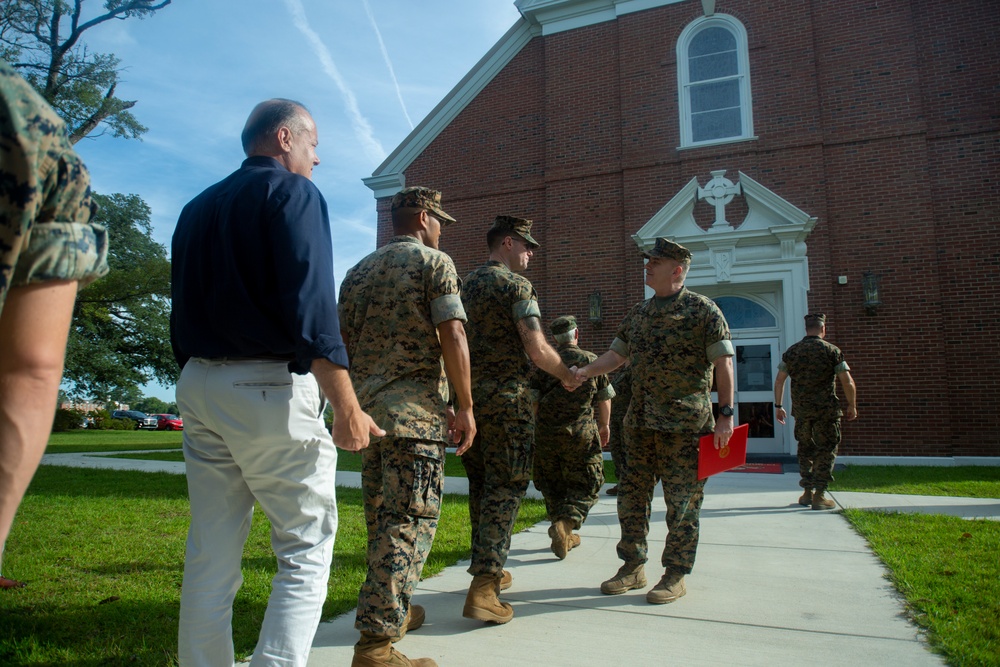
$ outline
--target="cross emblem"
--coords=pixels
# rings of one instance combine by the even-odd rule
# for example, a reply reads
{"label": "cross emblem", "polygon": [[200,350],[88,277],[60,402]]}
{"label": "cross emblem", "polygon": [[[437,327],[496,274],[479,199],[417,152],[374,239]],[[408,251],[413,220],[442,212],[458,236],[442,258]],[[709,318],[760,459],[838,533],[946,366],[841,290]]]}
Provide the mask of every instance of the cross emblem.
{"label": "cross emblem", "polygon": [[711,228],[717,229],[731,226],[725,218],[725,206],[737,195],[741,194],[741,187],[739,183],[734,183],[725,177],[726,170],[716,170],[710,172],[713,178],[703,188],[699,186],[697,193],[699,200],[705,200],[715,208],[715,220]]}

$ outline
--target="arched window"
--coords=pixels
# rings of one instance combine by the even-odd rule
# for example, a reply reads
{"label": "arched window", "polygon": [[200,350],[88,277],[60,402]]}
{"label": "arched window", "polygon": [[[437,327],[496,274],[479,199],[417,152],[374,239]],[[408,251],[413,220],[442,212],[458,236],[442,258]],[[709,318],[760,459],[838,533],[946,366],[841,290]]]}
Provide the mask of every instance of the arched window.
{"label": "arched window", "polygon": [[777,326],[777,321],[775,316],[763,306],[747,298],[731,296],[724,296],[713,299],[723,313],[731,329],[754,329],[773,328]]}
{"label": "arched window", "polygon": [[687,26],[678,40],[677,55],[680,104],[681,146],[685,147],[721,143],[753,137],[748,45],[745,27],[736,19],[728,15],[717,14],[699,19]]}

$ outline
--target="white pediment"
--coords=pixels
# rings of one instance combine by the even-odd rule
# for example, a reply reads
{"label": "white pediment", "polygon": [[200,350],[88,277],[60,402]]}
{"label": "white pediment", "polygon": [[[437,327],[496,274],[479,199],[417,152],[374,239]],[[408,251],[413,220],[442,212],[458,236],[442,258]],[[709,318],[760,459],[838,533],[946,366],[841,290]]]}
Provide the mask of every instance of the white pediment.
{"label": "white pediment", "polygon": [[[742,172],[738,172],[738,181],[734,183],[725,178],[725,170],[712,171],[713,177],[702,187],[696,178],[692,179],[633,236],[637,244],[644,248],[652,246],[657,237],[666,237],[689,248],[695,255],[692,265],[696,265],[699,252],[706,253],[712,248],[762,246],[774,246],[780,257],[804,257],[806,238],[816,223],[816,217],[808,214]],[[700,199],[716,206],[716,222],[707,230],[698,225],[694,216],[694,206]],[[748,211],[742,221],[725,221],[724,205],[739,195],[744,198]]]}

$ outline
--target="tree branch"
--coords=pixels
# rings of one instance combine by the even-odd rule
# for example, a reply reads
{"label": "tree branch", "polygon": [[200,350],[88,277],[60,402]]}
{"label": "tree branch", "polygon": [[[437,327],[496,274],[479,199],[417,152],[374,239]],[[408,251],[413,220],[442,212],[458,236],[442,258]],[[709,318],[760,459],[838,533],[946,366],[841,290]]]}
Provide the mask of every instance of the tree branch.
{"label": "tree branch", "polygon": [[[91,116],[80,125],[72,130],[69,134],[69,141],[74,145],[79,141],[85,137],[99,125],[104,119],[112,115],[111,102],[114,98],[116,84],[112,84],[105,96],[102,104]],[[121,107],[115,113],[127,110],[135,106],[136,101],[127,101],[119,100]]]}
{"label": "tree branch", "polygon": [[[155,5],[150,5],[151,0],[133,0],[107,13],[99,16],[79,26],[74,28],[73,33],[68,37],[66,42],[67,48],[71,47],[79,38],[82,33],[94,26],[112,19],[123,19],[128,17],[132,12],[139,11],[145,11],[154,12],[161,9],[170,4],[173,0],[163,0]],[[79,7],[82,0],[77,0],[77,6]]]}

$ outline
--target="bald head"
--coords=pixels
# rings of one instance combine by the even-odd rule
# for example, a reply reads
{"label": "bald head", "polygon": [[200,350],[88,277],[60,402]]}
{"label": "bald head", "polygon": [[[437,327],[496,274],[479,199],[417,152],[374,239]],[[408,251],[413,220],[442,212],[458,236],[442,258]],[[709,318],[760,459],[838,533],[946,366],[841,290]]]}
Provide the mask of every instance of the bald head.
{"label": "bald head", "polygon": [[300,103],[279,97],[259,103],[253,110],[247,120],[241,136],[242,144],[245,153],[248,157],[258,155],[273,156],[280,151],[276,133],[283,127],[287,127],[293,134],[298,134],[310,127],[310,116],[308,110]]}

